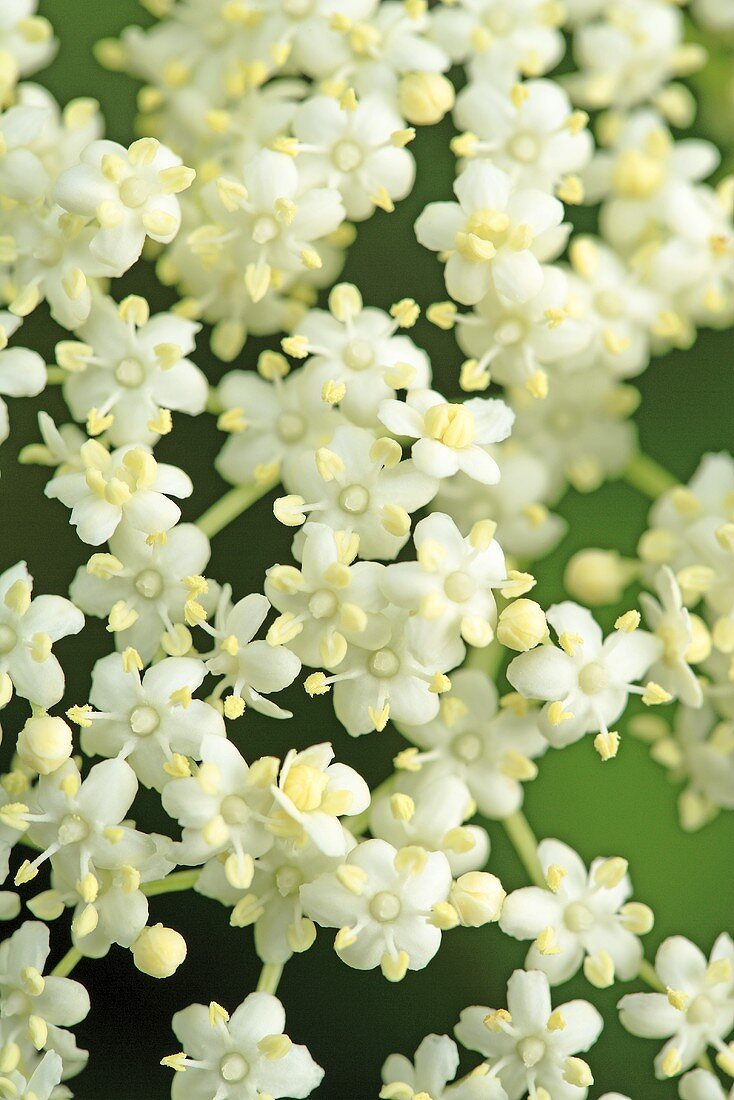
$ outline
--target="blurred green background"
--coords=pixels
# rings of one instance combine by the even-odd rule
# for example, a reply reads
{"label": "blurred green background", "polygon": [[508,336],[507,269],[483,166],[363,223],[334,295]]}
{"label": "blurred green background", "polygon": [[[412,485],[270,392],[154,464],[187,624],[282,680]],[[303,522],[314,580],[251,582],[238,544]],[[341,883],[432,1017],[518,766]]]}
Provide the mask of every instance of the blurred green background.
{"label": "blurred green background", "polygon": [[[630,859],[637,898],[653,906],[658,922],[646,942],[650,959],[662,938],[681,932],[708,950],[717,933],[731,929],[734,906],[734,815],[723,816],[696,835],[683,835],[676,821],[675,790],[638,741],[625,737],[618,760],[602,767],[588,739],[560,753],[549,752],[526,798],[527,815],[539,835],[562,838],[587,857],[620,854]],[[450,1032],[462,1008],[473,1003],[503,1004],[506,978],[524,959],[525,948],[490,928],[449,933],[431,967],[392,987],[376,972],[363,974],[346,968],[331,950],[332,933],[324,932],[311,952],[288,963],[279,991],[288,1012],[288,1030],[327,1069],[319,1100],[370,1100],[378,1095],[380,1064],[392,1050],[411,1054],[425,1033]],[[75,972],[91,991],[92,1013],[75,1033],[92,1052],[89,1068],[73,1085],[79,1100],[161,1100],[169,1095],[170,1071],[158,1067],[159,1058],[178,1048],[169,1026],[172,1013],[191,1002],[215,1000],[232,1009],[255,987],[259,970],[249,931],[229,929],[226,909],[192,894],[152,900],[151,917],[181,929],[189,944],[189,959],[172,980],[157,983],[137,973],[128,954],[116,948],[101,962],[83,961]],[[692,352],[659,359],[639,381],[644,399],[637,418],[643,448],[681,478],[689,477],[703,451],[733,447],[730,335],[704,333]],[[449,124],[420,133],[414,147],[419,165],[418,186],[390,220],[380,212],[360,229],[344,275],[358,283],[367,303],[384,307],[408,294],[424,306],[445,296],[439,263],[415,242],[411,224],[426,202],[448,196],[454,163],[448,151]],[[12,436],[0,453],[3,526],[1,569],[25,557],[40,591],[64,592],[86,554],[67,522],[67,511],[42,496],[47,472],[14,462],[21,446],[37,438],[36,412],[44,406],[59,420],[68,419],[59,394],[51,389],[37,401],[16,402],[11,409]],[[46,0],[40,10],[52,20],[62,44],[59,57],[40,79],[63,102],[84,94],[100,99],[110,138],[130,142],[137,87],[125,77],[101,71],[91,54],[94,41],[149,18],[133,0]],[[354,741],[334,722],[328,699],[309,701],[298,686],[289,695],[296,717],[284,724],[249,714],[229,728],[245,756],[281,752],[331,737],[340,758],[358,767],[373,785],[385,777],[402,742],[393,730]],[[538,599],[545,605],[562,596],[562,567],[575,549],[593,544],[632,553],[645,522],[647,502],[621,482],[588,497],[569,494],[561,508],[571,527],[561,547],[539,567]],[[596,1078],[592,1098],[614,1088],[639,1100],[673,1100],[676,1084],[655,1082],[650,1065],[658,1045],[630,1037],[618,1026],[614,1006],[622,987],[600,993],[579,979],[557,990],[557,1002],[584,995],[596,1002],[609,1022],[590,1058]],[[260,587],[266,566],[288,557],[289,533],[274,521],[267,500],[215,538],[209,575],[232,582],[237,597]],[[211,465],[221,441],[210,416],[191,422],[181,416],[156,453],[183,466],[193,477],[196,492],[184,506],[184,519],[193,520],[226,489]],[[86,701],[92,662],[111,647],[101,622],[90,619],[82,636],[58,646],[69,684],[65,705]],[[414,336],[431,353],[438,387],[455,391],[459,359],[451,337],[420,321]],[[490,865],[509,890],[526,883],[500,826],[490,825],[493,847]],[[135,289],[162,309],[174,299],[141,265],[112,289],[118,297]],[[61,332],[39,310],[24,328],[25,341],[50,357]],[[141,799],[138,819],[148,827],[170,827],[153,800]],[[225,369],[209,355],[204,338],[197,360],[215,382]],[[68,926],[64,917],[54,931],[54,962],[68,947]],[[13,704],[5,716],[9,750],[23,712]],[[253,368],[258,348],[248,345],[237,366]]]}

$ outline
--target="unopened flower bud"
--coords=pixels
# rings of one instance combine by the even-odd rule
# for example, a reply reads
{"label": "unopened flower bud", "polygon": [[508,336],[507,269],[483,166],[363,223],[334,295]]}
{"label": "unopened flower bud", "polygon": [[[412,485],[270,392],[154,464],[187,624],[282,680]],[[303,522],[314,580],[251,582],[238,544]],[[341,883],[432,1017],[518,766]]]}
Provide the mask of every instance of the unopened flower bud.
{"label": "unopened flower bud", "polygon": [[526,599],[517,599],[502,611],[499,619],[496,635],[501,644],[511,649],[521,652],[528,651],[545,639],[549,634],[544,612],[537,602]]}
{"label": "unopened flower bud", "polygon": [[18,736],[17,743],[18,754],[23,763],[42,775],[47,775],[57,770],[71,755],[73,749],[72,730],[62,718],[48,715],[39,715],[28,720]]}
{"label": "unopened flower bud", "polygon": [[134,961],[138,970],[154,978],[164,978],[172,976],[187,956],[186,942],[179,932],[160,924],[144,928],[132,948]]}

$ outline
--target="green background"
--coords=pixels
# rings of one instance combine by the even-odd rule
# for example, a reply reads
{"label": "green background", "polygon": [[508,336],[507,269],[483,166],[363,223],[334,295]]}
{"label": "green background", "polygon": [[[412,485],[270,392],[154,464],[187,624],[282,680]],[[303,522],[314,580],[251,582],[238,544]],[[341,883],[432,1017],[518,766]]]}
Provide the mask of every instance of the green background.
{"label": "green background", "polygon": [[[734,817],[726,814],[697,834],[685,835],[677,825],[674,788],[640,742],[625,738],[617,761],[602,766],[588,741],[545,757],[539,778],[527,790],[525,811],[538,834],[567,840],[586,858],[615,853],[629,857],[637,898],[655,908],[656,927],[646,940],[648,958],[665,936],[681,932],[708,950],[717,933],[733,927]],[[523,960],[525,947],[489,928],[449,933],[429,968],[392,987],[376,972],[363,974],[343,966],[331,949],[332,933],[322,932],[314,949],[288,963],[280,988],[293,1040],[305,1043],[328,1072],[318,1098],[367,1100],[378,1095],[380,1063],[393,1050],[411,1054],[425,1033],[450,1032],[462,1008],[473,1003],[503,1004],[506,978]],[[159,1059],[178,1048],[169,1026],[171,1013],[193,1001],[214,999],[232,1009],[254,988],[259,970],[249,931],[229,929],[227,911],[214,902],[187,895],[152,900],[151,919],[177,926],[187,937],[190,958],[171,981],[157,983],[136,972],[127,953],[115,948],[105,961],[82,961],[76,973],[91,991],[92,1013],[75,1033],[92,1052],[89,1068],[74,1084],[79,1100],[155,1100],[168,1096],[170,1072],[159,1067]],[[690,476],[702,452],[732,447],[731,341],[727,334],[704,333],[692,352],[659,359],[639,381],[644,398],[637,419],[643,448],[681,478]],[[414,146],[419,165],[418,186],[390,220],[380,212],[360,229],[344,275],[360,284],[366,303],[384,307],[409,294],[424,307],[445,295],[439,263],[415,242],[411,224],[426,202],[447,196],[452,181],[449,124],[421,133]],[[1,569],[26,558],[38,591],[64,592],[85,556],[61,506],[42,497],[47,471],[15,464],[21,446],[36,439],[35,413],[44,406],[59,420],[68,419],[59,394],[50,388],[38,401],[15,402],[11,410],[12,436],[0,453],[3,531]],[[49,0],[41,6],[62,40],[59,57],[40,79],[63,102],[84,94],[101,100],[109,137],[129,143],[137,88],[126,77],[101,71],[90,53],[94,41],[148,18],[133,0]],[[339,758],[356,765],[373,785],[385,777],[401,740],[393,730],[352,741],[334,721],[328,699],[309,701],[298,687],[289,692],[295,716],[289,723],[270,722],[251,713],[229,728],[246,757],[332,738]],[[561,508],[571,527],[561,547],[539,567],[538,599],[545,605],[562,596],[561,575],[570,553],[586,545],[611,546],[631,554],[645,523],[647,502],[621,482],[587,497],[569,494]],[[608,1026],[590,1058],[596,1078],[592,1098],[614,1088],[639,1100],[663,1100],[677,1095],[676,1084],[655,1082],[650,1065],[658,1044],[632,1038],[617,1025],[614,1001],[631,986],[598,993],[581,979],[558,989],[556,1001],[588,996],[603,1012]],[[236,597],[261,587],[264,569],[275,560],[287,560],[289,538],[264,501],[215,539],[208,574],[233,583]],[[184,519],[193,520],[226,489],[211,465],[221,440],[209,416],[190,421],[182,416],[156,453],[183,466],[193,477],[196,492],[184,505]],[[89,620],[82,636],[57,646],[69,681],[66,704],[86,702],[92,661],[110,648],[109,637],[98,620]],[[431,352],[438,388],[455,391],[459,358],[452,339],[420,321],[415,338]],[[524,875],[499,825],[490,825],[493,847],[490,865],[509,890],[525,883]],[[142,265],[112,288],[117,297],[133,290],[147,295],[158,309],[173,300]],[[62,334],[40,310],[26,324],[23,338],[53,360],[52,347]],[[156,801],[141,799],[138,815],[146,827],[167,828]],[[215,382],[224,371],[202,342],[197,360]],[[54,929],[54,962],[68,947],[68,926],[64,917]],[[5,715],[8,750],[24,712],[13,703]],[[248,345],[237,365],[252,369],[260,346]]]}

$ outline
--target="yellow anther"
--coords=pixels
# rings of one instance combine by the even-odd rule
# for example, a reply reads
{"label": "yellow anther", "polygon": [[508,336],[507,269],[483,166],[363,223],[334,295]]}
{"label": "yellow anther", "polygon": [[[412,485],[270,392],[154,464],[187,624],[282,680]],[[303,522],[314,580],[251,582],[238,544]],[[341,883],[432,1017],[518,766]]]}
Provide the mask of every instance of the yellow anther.
{"label": "yellow anther", "polygon": [[607,761],[617,756],[620,742],[620,737],[618,731],[607,731],[598,733],[595,737],[593,744],[602,761]]}
{"label": "yellow anther", "polygon": [[540,954],[545,956],[556,955],[560,953],[560,949],[557,944],[555,930],[549,925],[539,934],[535,942],[535,946]]}
{"label": "yellow anther", "polygon": [[631,633],[639,627],[641,619],[640,613],[635,610],[630,610],[617,618],[615,622],[615,629],[623,633]]}

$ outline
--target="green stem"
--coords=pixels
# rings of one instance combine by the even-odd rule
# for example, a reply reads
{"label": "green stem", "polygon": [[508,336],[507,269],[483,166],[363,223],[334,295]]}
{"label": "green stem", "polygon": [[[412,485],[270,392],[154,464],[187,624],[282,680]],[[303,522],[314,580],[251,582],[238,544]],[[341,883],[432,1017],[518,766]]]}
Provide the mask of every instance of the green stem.
{"label": "green stem", "polygon": [[283,972],[283,964],[267,963],[263,965],[257,985],[257,991],[269,993],[275,995]]}
{"label": "green stem", "polygon": [[278,483],[274,479],[263,484],[255,484],[233,488],[212,505],[197,521],[197,525],[210,539],[270,491]]}
{"label": "green stem", "polygon": [[221,403],[215,390],[210,387],[206,404],[206,411],[215,415],[220,415],[223,411]]}
{"label": "green stem", "polygon": [[622,476],[629,484],[651,500],[655,500],[664,493],[678,484],[678,480],[653,459],[643,453],[640,453],[633,458],[624,471]]}
{"label": "green stem", "polygon": [[51,972],[52,976],[63,977],[67,977],[73,970],[82,957],[81,953],[75,947],[71,947]]}
{"label": "green stem", "polygon": [[57,366],[47,366],[47,384],[52,385],[62,384],[68,378],[68,372]]}
{"label": "green stem", "polygon": [[519,810],[502,820],[507,835],[530,878],[535,885],[547,889],[547,883],[537,853],[538,842],[523,812]]}
{"label": "green stem", "polygon": [[201,872],[199,868],[175,872],[162,879],[152,881],[141,885],[141,892],[148,897],[152,897],[177,892],[185,891],[194,887]]}

